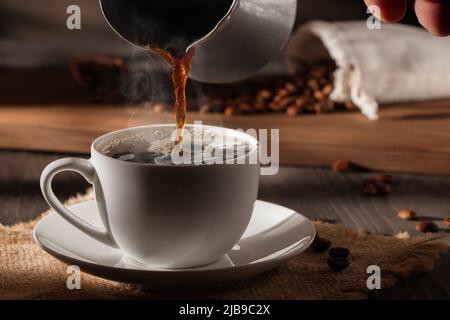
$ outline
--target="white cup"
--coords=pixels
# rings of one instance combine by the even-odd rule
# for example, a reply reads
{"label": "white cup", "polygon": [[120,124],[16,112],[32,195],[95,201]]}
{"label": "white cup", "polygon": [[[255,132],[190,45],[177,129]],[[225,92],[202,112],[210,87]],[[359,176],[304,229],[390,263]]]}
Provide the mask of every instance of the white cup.
{"label": "white cup", "polygon": [[[91,159],[67,158],[55,161],[47,166],[41,175],[41,189],[48,204],[67,221],[93,238],[107,245],[122,249],[126,255],[140,262],[156,268],[187,268],[211,263],[223,257],[239,240],[248,226],[257,197],[260,167],[258,162],[246,161],[258,154],[258,144],[256,139],[247,134],[229,129],[201,126],[205,128],[219,129],[227,135],[245,141],[250,148],[244,164],[157,165],[128,162],[115,159],[102,153],[103,146],[122,137],[133,136],[144,136],[156,131],[174,130],[173,125],[157,125],[126,129],[110,133],[100,137],[91,144]],[[72,213],[58,200],[52,189],[51,183],[54,176],[63,171],[75,171],[84,176],[94,187],[98,211],[105,229],[98,229]]]}

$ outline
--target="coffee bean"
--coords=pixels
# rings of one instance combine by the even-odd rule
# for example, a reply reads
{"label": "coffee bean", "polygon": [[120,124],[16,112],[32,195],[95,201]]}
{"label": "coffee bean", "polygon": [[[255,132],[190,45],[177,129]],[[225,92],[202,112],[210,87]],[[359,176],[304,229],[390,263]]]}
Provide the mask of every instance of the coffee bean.
{"label": "coffee bean", "polygon": [[277,103],[283,99],[283,96],[277,94],[277,95],[274,96],[272,100],[272,102]]}
{"label": "coffee bean", "polygon": [[327,99],[325,99],[315,104],[314,107],[316,113],[326,113],[330,112],[334,110],[334,104],[331,100]]}
{"label": "coffee bean", "polygon": [[416,224],[416,230],[420,232],[427,233],[435,233],[439,231],[439,227],[434,223],[430,221],[422,221]]}
{"label": "coffee bean", "polygon": [[304,96],[300,96],[302,97],[299,97],[295,99],[295,103],[298,108],[302,108],[305,107],[308,101],[308,98]]}
{"label": "coffee bean", "polygon": [[239,106],[239,110],[244,113],[252,113],[254,110],[253,106],[249,103],[247,103],[243,102],[245,103],[240,103]]}
{"label": "coffee bean", "polygon": [[376,182],[374,181],[365,181],[363,184],[362,191],[364,195],[378,195],[379,193],[378,187]]}
{"label": "coffee bean", "polygon": [[333,271],[338,272],[342,271],[347,268],[349,267],[350,263],[348,259],[346,258],[329,258],[328,261],[328,265]]}
{"label": "coffee bean", "polygon": [[350,161],[346,160],[337,160],[332,163],[332,171],[340,173],[349,172],[351,168],[351,164]]}
{"label": "coffee bean", "polygon": [[354,110],[358,108],[351,102],[346,102],[344,105],[347,110]]}
{"label": "coffee bean", "polygon": [[313,90],[313,91],[317,91],[320,90],[319,84],[317,80],[315,79],[309,79],[307,82],[308,89],[309,88]]}
{"label": "coffee bean", "polygon": [[[198,110],[202,112],[217,112],[224,113],[227,108],[227,115],[230,111],[227,106],[234,105],[239,113],[285,112],[292,116],[304,113],[321,113],[334,111],[336,109],[345,110],[344,104],[335,104],[329,97],[334,89],[334,72],[336,68],[335,63],[323,62],[316,62],[312,65],[299,65],[294,75],[288,76],[266,77],[257,77],[241,83],[224,86],[206,85],[202,88],[205,94],[195,99],[188,99],[188,106],[190,110]],[[122,91],[114,89],[121,87],[116,86],[127,72],[126,62],[121,59],[114,58],[106,60],[100,57],[86,61],[78,61],[73,65],[74,75],[79,81],[78,82],[92,91],[101,99],[106,99],[110,96],[120,95]],[[133,98],[138,104],[148,97],[141,96]],[[292,98],[298,108],[292,107],[285,98]],[[158,109],[168,113],[172,108],[167,107]],[[153,101],[158,104],[165,101]],[[316,101],[322,104],[315,105]],[[105,88],[103,83],[107,84]],[[240,106],[241,102],[245,104]]]}
{"label": "coffee bean", "polygon": [[330,248],[331,244],[331,243],[329,240],[321,238],[317,235],[313,242],[311,246],[315,252],[320,252],[318,253],[324,252]]}
{"label": "coffee bean", "polygon": [[313,96],[313,90],[312,90],[308,88],[306,88],[303,92],[303,96],[308,99],[309,98],[311,98],[312,100]]}
{"label": "coffee bean", "polygon": [[380,182],[387,183],[394,182],[395,178],[392,175],[388,174],[378,174],[375,178],[376,180]]}
{"label": "coffee bean", "polygon": [[391,194],[392,190],[390,186],[387,184],[381,182],[377,182],[378,194],[383,196]]}
{"label": "coffee bean", "polygon": [[372,171],[368,168],[362,165],[344,159],[340,159],[333,162],[332,166],[332,170],[335,172],[343,173],[348,172],[368,172]]}
{"label": "coffee bean", "polygon": [[288,106],[288,107],[286,111],[286,114],[289,116],[297,116],[300,112],[300,108],[296,105],[292,105]]}
{"label": "coffee bean", "polygon": [[318,101],[322,101],[325,97],[323,93],[321,93],[323,92],[319,90],[315,90],[313,94],[314,98]]}
{"label": "coffee bean", "polygon": [[444,225],[445,223],[449,228],[450,226],[450,218],[445,218],[447,219],[444,219],[443,223],[444,221]]}
{"label": "coffee bean", "polygon": [[310,72],[310,75],[315,78],[322,78],[326,77],[327,71],[328,71],[326,66],[318,65],[320,66],[313,66]]}
{"label": "coffee bean", "polygon": [[334,247],[330,249],[328,253],[330,257],[335,258],[347,258],[350,254],[350,253],[349,249],[341,247]]}
{"label": "coffee bean", "polygon": [[271,98],[272,96],[271,92],[268,90],[262,90],[258,92],[257,96],[257,100],[261,101],[265,101]]}
{"label": "coffee bean", "polygon": [[268,107],[271,111],[276,112],[284,112],[286,110],[287,106],[285,102],[281,103],[281,101],[279,102],[275,102],[269,103]]}
{"label": "coffee bean", "polygon": [[322,107],[322,103],[318,102],[314,104],[313,109],[315,113],[319,114],[323,113]]}
{"label": "coffee bean", "polygon": [[265,102],[261,101],[256,101],[254,105],[255,111],[258,112],[265,112],[267,109],[267,104]]}
{"label": "coffee bean", "polygon": [[279,104],[275,102],[270,102],[268,105],[268,109],[274,112],[279,112],[280,110]]}
{"label": "coffee bean", "polygon": [[285,89],[282,89],[278,91],[277,96],[280,96],[278,97],[283,98],[289,95],[290,93],[289,91]]}
{"label": "coffee bean", "polygon": [[416,212],[410,209],[404,209],[400,211],[399,210],[398,216],[400,219],[405,220],[413,220],[417,218],[417,216]]}
{"label": "coffee bean", "polygon": [[233,106],[229,106],[225,108],[224,113],[225,116],[229,116],[236,115],[238,113],[235,107]]}
{"label": "coffee bean", "polygon": [[323,95],[328,96],[331,94],[334,89],[333,85],[331,84],[327,84],[327,86],[326,84],[322,90]]}
{"label": "coffee bean", "polygon": [[329,79],[325,77],[322,77],[318,79],[318,82],[322,87],[328,84],[329,83]]}
{"label": "coffee bean", "polygon": [[166,109],[166,105],[162,103],[157,103],[153,105],[153,109],[152,110],[157,113],[161,113],[165,111]]}
{"label": "coffee bean", "polygon": [[210,104],[208,103],[204,103],[200,106],[199,110],[201,113],[205,113],[210,112],[211,108]]}
{"label": "coffee bean", "polygon": [[306,82],[303,74],[298,74],[294,77],[295,81],[294,79],[295,84],[297,87],[298,88],[304,88],[306,86]]}
{"label": "coffee bean", "polygon": [[296,92],[297,92],[297,86],[296,86],[292,83],[291,82],[287,82],[285,86],[285,88],[288,92],[292,94]]}
{"label": "coffee bean", "polygon": [[363,182],[362,190],[363,194],[368,195],[386,195],[390,194],[392,190],[391,190],[390,186],[384,183],[378,181],[374,179],[365,179]]}

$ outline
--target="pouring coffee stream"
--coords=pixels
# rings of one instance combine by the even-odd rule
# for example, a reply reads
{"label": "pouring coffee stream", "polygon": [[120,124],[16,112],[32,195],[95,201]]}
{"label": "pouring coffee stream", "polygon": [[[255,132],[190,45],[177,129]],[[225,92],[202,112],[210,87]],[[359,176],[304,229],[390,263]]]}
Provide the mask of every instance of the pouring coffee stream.
{"label": "pouring coffee stream", "polygon": [[296,14],[297,0],[188,0],[184,1],[174,0],[157,1],[141,0],[100,0],[100,4],[105,17],[109,24],[123,39],[140,48],[154,51],[171,64],[173,71],[177,128],[181,129],[180,142],[186,119],[186,82],[188,78],[210,83],[224,83],[237,81],[250,76],[267,64],[281,49],[287,41],[294,25]]}
{"label": "pouring coffee stream", "polygon": [[175,96],[175,104],[176,124],[178,132],[176,142],[178,144],[183,142],[183,133],[187,120],[187,109],[186,86],[191,68],[192,59],[195,53],[195,49],[192,48],[184,55],[180,58],[174,57],[167,51],[160,49],[153,49],[153,51],[160,55],[165,60],[173,67],[172,75],[172,79]]}

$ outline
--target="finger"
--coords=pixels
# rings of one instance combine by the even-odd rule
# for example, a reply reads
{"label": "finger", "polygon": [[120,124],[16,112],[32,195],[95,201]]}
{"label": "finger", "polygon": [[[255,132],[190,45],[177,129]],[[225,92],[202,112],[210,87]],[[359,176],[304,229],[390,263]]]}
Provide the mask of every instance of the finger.
{"label": "finger", "polygon": [[450,35],[450,2],[446,0],[415,0],[415,11],[420,23],[430,32],[435,35],[441,36],[445,36]]}
{"label": "finger", "polygon": [[406,12],[407,4],[407,0],[364,0],[369,7],[374,5],[379,7],[381,16],[377,18],[385,22],[397,22],[403,18]]}

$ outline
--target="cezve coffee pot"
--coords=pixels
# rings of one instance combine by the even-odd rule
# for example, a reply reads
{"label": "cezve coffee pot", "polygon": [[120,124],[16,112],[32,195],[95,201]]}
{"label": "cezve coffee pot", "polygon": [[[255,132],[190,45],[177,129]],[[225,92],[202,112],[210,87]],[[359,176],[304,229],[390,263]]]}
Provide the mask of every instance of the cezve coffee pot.
{"label": "cezve coffee pot", "polygon": [[213,83],[222,83],[240,80],[256,72],[274,58],[287,41],[293,27],[296,14],[297,0],[165,0],[161,1],[151,0],[100,0],[102,10],[111,27],[123,38],[136,46],[147,49],[163,49],[175,56],[181,56],[191,49],[195,50],[190,77],[199,81]]}

